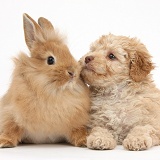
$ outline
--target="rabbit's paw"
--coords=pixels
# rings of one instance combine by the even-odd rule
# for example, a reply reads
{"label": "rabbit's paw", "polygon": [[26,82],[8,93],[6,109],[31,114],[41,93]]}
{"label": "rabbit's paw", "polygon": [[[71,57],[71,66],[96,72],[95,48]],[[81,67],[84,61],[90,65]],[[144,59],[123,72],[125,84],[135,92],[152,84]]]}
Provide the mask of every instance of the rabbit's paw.
{"label": "rabbit's paw", "polygon": [[78,147],[86,147],[86,137],[82,137],[82,138],[76,140],[74,145]]}
{"label": "rabbit's paw", "polygon": [[86,129],[82,127],[83,128],[78,129],[74,129],[72,132],[71,137],[71,144],[75,145],[73,146],[81,147],[85,147],[86,145],[86,140],[87,134],[88,134]]}
{"label": "rabbit's paw", "polygon": [[0,137],[0,148],[11,148],[16,146],[11,140],[3,138]]}

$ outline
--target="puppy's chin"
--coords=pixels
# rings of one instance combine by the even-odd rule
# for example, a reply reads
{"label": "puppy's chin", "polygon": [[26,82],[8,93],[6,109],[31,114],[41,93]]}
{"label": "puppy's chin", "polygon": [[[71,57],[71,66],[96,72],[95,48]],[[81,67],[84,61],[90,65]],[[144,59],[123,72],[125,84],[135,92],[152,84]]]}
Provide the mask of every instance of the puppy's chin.
{"label": "puppy's chin", "polygon": [[104,84],[105,79],[107,79],[107,74],[99,74],[97,73],[93,70],[84,68],[81,72],[81,76],[85,83],[86,83],[91,86],[103,86]]}

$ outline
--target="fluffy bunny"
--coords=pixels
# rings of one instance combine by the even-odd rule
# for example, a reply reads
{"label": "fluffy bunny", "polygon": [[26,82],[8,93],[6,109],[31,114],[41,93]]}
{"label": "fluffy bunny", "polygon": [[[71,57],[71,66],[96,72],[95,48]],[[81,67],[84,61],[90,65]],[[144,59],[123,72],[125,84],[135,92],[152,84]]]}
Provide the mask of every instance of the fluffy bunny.
{"label": "fluffy bunny", "polygon": [[23,19],[25,38],[26,43],[32,55],[28,56],[22,52],[17,58],[14,59],[15,65],[12,82],[7,93],[2,97],[0,107],[0,147],[12,147],[17,146],[19,142],[28,143],[55,143],[64,140],[76,146],[81,146],[85,145],[87,132],[85,126],[88,120],[88,113],[90,104],[89,95],[89,91],[87,87],[80,78],[80,67],[77,61],[72,56],[68,48],[65,44],[61,36],[56,33],[51,23],[46,19],[42,17],[38,19],[38,24],[28,15],[24,13]]}

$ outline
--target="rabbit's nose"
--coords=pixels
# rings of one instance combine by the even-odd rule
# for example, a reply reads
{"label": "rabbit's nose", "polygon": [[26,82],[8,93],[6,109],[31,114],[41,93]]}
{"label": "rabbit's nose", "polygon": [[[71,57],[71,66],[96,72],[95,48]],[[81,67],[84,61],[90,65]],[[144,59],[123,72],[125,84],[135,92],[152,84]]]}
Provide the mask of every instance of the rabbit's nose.
{"label": "rabbit's nose", "polygon": [[75,77],[75,69],[74,68],[70,66],[71,67],[68,67],[67,71],[68,75],[72,78]]}
{"label": "rabbit's nose", "polygon": [[94,58],[93,56],[88,56],[86,57],[85,58],[85,62],[86,64],[95,59]]}
{"label": "rabbit's nose", "polygon": [[70,71],[68,71],[68,73],[70,77],[74,77],[74,72]]}

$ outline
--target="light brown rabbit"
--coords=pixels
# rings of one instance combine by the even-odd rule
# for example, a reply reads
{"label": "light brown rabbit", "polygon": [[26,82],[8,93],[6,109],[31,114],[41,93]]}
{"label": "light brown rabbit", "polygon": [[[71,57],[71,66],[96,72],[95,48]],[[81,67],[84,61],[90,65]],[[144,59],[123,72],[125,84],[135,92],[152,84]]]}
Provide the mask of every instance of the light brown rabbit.
{"label": "light brown rabbit", "polygon": [[76,146],[84,146],[86,143],[86,137],[87,133],[85,126],[88,120],[88,113],[90,104],[88,87],[82,82],[79,76],[80,72],[80,67],[77,62],[70,53],[68,48],[63,41],[62,37],[56,33],[51,23],[46,19],[42,17],[38,19],[38,24],[28,15],[24,13],[23,17],[25,40],[28,47],[31,53],[30,57],[23,53],[20,53],[19,57],[14,59],[15,64],[16,66],[13,75],[12,82],[8,91],[5,96],[1,99],[0,110],[0,147],[12,147],[17,146],[19,142],[28,143],[55,143],[64,140]]}

